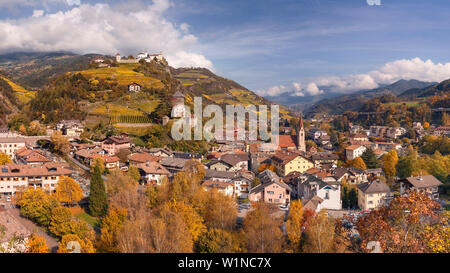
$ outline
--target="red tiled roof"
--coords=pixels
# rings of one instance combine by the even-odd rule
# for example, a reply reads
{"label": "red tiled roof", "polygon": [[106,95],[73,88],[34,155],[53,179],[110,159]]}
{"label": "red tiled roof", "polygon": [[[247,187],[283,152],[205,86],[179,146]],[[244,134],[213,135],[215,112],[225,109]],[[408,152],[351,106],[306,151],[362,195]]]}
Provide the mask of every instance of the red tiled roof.
{"label": "red tiled roof", "polygon": [[296,148],[297,146],[297,136],[295,135],[279,135],[279,144],[278,144],[280,148],[288,148],[292,147]]}

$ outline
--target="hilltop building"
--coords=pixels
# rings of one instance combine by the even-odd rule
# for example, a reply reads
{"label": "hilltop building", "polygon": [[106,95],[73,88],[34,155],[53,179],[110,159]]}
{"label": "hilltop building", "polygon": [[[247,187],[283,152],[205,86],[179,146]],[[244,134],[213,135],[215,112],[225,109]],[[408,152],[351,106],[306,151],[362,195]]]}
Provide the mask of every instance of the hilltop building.
{"label": "hilltop building", "polygon": [[135,57],[137,58],[122,59],[120,53],[117,53],[116,56],[116,61],[119,63],[139,63],[140,60],[145,60],[146,62],[150,62],[155,59],[158,61],[162,61],[163,59],[163,55],[161,50],[159,54],[150,54],[146,52],[144,53],[140,53]]}

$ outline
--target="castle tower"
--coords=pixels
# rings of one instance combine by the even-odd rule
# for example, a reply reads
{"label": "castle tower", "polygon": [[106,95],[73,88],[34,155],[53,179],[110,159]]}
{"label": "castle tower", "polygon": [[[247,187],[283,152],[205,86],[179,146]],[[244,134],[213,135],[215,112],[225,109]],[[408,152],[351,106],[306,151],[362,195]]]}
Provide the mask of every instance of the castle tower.
{"label": "castle tower", "polygon": [[305,130],[304,130],[302,114],[300,114],[299,123],[297,133],[297,147],[299,151],[301,151],[306,152],[305,135]]}

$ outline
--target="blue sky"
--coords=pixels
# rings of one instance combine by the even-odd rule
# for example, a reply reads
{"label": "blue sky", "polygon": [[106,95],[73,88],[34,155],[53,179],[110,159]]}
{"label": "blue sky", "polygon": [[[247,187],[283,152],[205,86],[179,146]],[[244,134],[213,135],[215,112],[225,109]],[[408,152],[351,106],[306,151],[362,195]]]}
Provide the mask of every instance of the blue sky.
{"label": "blue sky", "polygon": [[[167,30],[165,37],[175,37],[169,42],[161,43],[160,48],[165,47],[164,53],[168,54],[175,65],[203,65],[211,68],[218,74],[234,80],[251,89],[267,95],[272,87],[272,96],[288,92],[303,96],[320,94],[322,86],[331,86],[335,92],[347,92],[363,87],[375,87],[379,84],[389,83],[400,78],[415,78],[423,80],[439,80],[450,77],[450,16],[450,0],[381,0],[381,6],[369,6],[365,0],[230,0],[225,1],[189,0],[158,0],[160,8],[151,10],[153,15],[168,24],[145,28],[146,33],[151,33],[159,28]],[[1,0],[0,5],[0,24],[7,21],[11,25],[27,26],[27,21],[36,10],[43,10],[44,14],[35,13],[42,18],[60,11],[67,12],[81,5],[93,6],[98,3],[107,3],[112,12],[123,13],[144,10],[150,5],[154,5],[152,1],[125,1],[63,0],[34,1],[30,0]],[[164,37],[152,34],[149,40],[135,46],[118,43],[114,37],[107,37],[106,41],[114,41],[114,46],[95,47],[87,42],[84,47],[104,53],[115,50],[130,51],[139,47],[157,50],[158,44]],[[0,47],[0,51],[12,51],[16,48],[25,50],[30,42],[21,40],[8,46]],[[118,28],[119,22],[108,22],[102,28]],[[33,47],[58,49],[49,45],[43,47],[40,43]],[[81,47],[69,46],[72,51],[83,51]],[[159,24],[149,19],[145,24]],[[44,34],[34,39],[47,39]],[[132,25],[131,21],[123,26]],[[125,28],[120,33],[127,32]]]}

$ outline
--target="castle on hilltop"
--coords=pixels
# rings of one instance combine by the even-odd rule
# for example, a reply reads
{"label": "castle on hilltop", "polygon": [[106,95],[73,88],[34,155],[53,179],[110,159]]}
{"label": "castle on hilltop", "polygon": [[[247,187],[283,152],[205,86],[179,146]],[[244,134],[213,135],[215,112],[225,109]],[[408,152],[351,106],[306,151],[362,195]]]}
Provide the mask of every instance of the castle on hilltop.
{"label": "castle on hilltop", "polygon": [[141,60],[145,60],[146,62],[150,62],[156,58],[157,61],[162,61],[163,59],[163,55],[161,50],[159,54],[150,54],[146,52],[144,53],[139,53],[136,57],[123,59],[122,58],[119,52],[116,55],[116,61],[119,63],[137,63]]}

